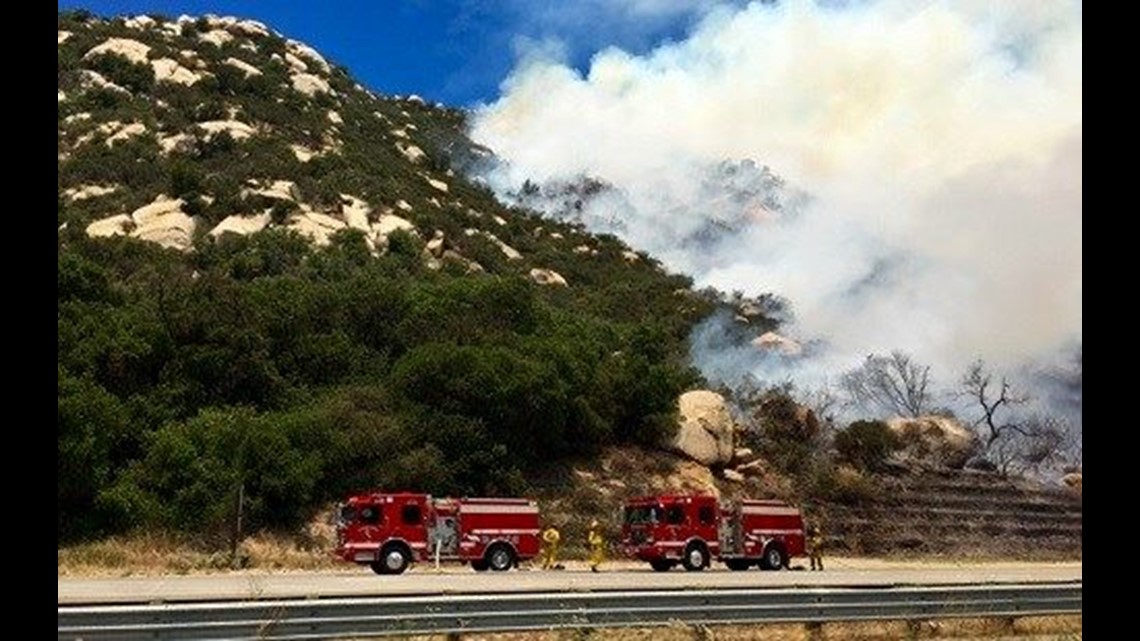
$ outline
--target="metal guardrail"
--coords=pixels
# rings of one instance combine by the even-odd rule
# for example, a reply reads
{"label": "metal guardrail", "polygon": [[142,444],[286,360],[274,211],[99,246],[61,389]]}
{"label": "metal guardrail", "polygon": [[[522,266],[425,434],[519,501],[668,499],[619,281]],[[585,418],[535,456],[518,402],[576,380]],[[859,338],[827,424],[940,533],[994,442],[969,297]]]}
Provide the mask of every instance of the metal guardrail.
{"label": "metal guardrail", "polygon": [[869,588],[773,589],[464,595],[175,604],[58,607],[58,640],[71,641],[184,639],[189,640],[274,640],[353,639],[379,636],[590,628],[643,627],[674,624],[695,625],[762,623],[816,623],[877,620],[928,620],[971,617],[1013,617],[1080,613],[1082,609],[1082,584],[1046,584]]}

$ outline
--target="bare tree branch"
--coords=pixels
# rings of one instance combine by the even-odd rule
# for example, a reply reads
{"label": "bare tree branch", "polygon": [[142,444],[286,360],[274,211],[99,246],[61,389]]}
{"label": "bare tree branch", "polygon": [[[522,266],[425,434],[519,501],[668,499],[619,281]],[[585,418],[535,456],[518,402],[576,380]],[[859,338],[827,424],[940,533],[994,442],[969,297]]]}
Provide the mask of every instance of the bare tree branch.
{"label": "bare tree branch", "polygon": [[869,355],[861,367],[847,372],[840,378],[839,385],[848,397],[851,404],[865,411],[886,415],[918,417],[928,412],[931,399],[928,389],[930,384],[929,367],[918,364],[909,355],[895,350],[888,356]]}
{"label": "bare tree branch", "polygon": [[982,426],[984,430],[983,438],[988,451],[1006,432],[1015,432],[1028,437],[1030,432],[1016,422],[1000,422],[998,414],[1004,409],[1008,411],[1012,406],[1024,404],[1028,399],[1024,396],[1015,394],[1006,378],[1002,376],[995,396],[993,376],[982,361],[978,360],[971,364],[962,380],[962,389],[964,394],[972,398],[982,410],[982,415],[973,424],[976,430]]}

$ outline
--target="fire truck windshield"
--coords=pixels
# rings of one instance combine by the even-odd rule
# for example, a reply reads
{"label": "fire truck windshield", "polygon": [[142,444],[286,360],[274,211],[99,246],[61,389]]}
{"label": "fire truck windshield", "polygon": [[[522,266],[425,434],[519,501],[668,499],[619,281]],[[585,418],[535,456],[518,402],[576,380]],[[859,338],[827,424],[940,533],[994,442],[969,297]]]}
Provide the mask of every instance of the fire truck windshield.
{"label": "fire truck windshield", "polygon": [[661,520],[663,510],[659,505],[652,506],[633,506],[625,508],[624,520],[626,524],[632,525],[650,523],[655,523]]}

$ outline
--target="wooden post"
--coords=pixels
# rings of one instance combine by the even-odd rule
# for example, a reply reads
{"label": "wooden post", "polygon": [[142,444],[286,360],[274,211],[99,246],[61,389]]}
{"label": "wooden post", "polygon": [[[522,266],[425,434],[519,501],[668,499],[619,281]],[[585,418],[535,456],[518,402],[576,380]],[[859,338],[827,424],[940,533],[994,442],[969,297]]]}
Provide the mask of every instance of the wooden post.
{"label": "wooden post", "polygon": [[231,542],[231,567],[235,568],[239,567],[238,552],[238,546],[243,534],[243,524],[244,480],[239,485],[236,499],[235,512],[235,525]]}

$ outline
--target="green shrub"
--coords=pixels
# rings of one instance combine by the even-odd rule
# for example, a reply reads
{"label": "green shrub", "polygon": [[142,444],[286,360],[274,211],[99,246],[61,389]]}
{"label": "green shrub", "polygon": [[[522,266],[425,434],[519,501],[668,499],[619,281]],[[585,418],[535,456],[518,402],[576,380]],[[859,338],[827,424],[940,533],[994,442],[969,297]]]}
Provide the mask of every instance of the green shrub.
{"label": "green shrub", "polygon": [[835,447],[841,459],[864,471],[875,472],[882,470],[889,456],[903,445],[896,434],[882,421],[862,421],[854,422],[844,429],[836,433],[834,441]]}
{"label": "green shrub", "polygon": [[796,403],[787,389],[775,388],[760,393],[754,398],[745,401],[749,417],[743,437],[744,445],[759,453],[779,470],[794,477],[801,483],[807,482],[819,457],[824,455],[820,444],[822,432],[814,413]]}
{"label": "green shrub", "polygon": [[201,195],[203,190],[204,175],[199,165],[186,161],[176,161],[171,165],[169,182],[170,194],[176,198],[192,198]]}

